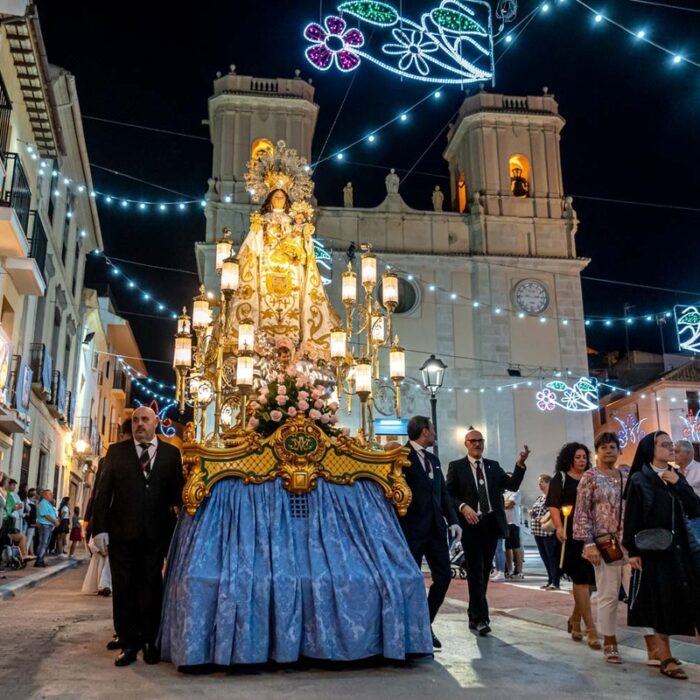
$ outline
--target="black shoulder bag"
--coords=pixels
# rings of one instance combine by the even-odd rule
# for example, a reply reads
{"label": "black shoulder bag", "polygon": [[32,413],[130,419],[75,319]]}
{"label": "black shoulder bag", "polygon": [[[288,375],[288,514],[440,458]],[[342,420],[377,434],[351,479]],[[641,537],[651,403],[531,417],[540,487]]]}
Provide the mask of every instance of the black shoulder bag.
{"label": "black shoulder bag", "polygon": [[659,552],[666,551],[671,548],[675,531],[675,495],[669,491],[672,501],[672,506],[671,529],[661,528],[651,528],[642,530],[634,535],[636,549],[642,552]]}

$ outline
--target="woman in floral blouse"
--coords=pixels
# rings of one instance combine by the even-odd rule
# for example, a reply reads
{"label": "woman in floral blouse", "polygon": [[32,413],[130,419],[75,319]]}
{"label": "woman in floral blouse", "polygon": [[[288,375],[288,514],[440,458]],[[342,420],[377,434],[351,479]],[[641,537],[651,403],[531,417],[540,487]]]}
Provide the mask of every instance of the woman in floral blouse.
{"label": "woman in floral blouse", "polygon": [[[629,474],[629,466],[616,466],[620,451],[619,437],[614,432],[603,432],[595,438],[596,465],[582,476],[578,487],[573,530],[573,537],[584,542],[583,555],[594,567],[597,592],[597,628],[604,636],[604,653],[606,661],[615,665],[623,662],[618,650],[616,634],[618,604],[620,587],[629,590],[630,570],[626,554],[621,548],[624,507],[623,493]],[[607,562],[603,559],[597,543],[607,542],[610,548],[618,552],[615,556],[623,555],[619,560]]]}
{"label": "woman in floral blouse", "polygon": [[538,479],[538,485],[542,493],[535,501],[530,510],[531,533],[535,539],[539,553],[547,571],[548,577],[547,583],[539,588],[546,590],[558,590],[560,586],[559,570],[556,553],[557,549],[557,542],[553,528],[549,529],[543,528],[543,521],[549,519],[549,509],[545,502],[548,490],[552,477],[546,474],[541,474]]}

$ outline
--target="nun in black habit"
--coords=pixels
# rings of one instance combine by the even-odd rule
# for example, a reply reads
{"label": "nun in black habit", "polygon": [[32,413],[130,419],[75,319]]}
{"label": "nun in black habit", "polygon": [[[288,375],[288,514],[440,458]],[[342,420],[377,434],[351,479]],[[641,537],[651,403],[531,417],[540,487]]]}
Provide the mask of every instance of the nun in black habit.
{"label": "nun in black habit", "polygon": [[[674,455],[672,440],[666,432],[657,431],[646,436],[640,441],[634,458],[626,491],[626,505],[623,533],[623,546],[627,549],[633,571],[628,600],[628,622],[629,626],[654,628],[656,635],[656,647],[661,659],[661,672],[673,678],[683,679],[687,677],[671,656],[668,635],[695,635],[700,629],[700,555],[688,535],[686,518],[700,516],[700,501],[681,473],[669,464]],[[652,551],[640,548],[641,542],[636,537],[641,531],[658,528],[672,533],[671,545],[663,551]]]}

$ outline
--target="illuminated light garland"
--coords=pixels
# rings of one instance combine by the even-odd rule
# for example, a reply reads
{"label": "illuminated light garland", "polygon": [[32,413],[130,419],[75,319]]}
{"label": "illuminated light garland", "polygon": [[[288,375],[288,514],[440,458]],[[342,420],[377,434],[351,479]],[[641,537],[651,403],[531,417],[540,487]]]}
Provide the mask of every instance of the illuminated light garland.
{"label": "illuminated light garland", "polygon": [[[442,0],[440,5],[422,14],[419,22],[401,16],[397,10],[387,3],[364,0],[353,0],[338,4],[338,11],[381,29],[389,30],[394,43],[385,43],[381,49],[382,58],[370,52],[360,29],[348,28],[343,16],[329,15],[324,19],[323,26],[312,21],[304,28],[303,37],[312,44],[304,51],[308,62],[320,71],[327,71],[333,66],[344,72],[355,70],[364,59],[385,70],[406,79],[445,84],[466,84],[494,79],[494,38],[502,31],[504,24],[516,18],[517,2],[499,2],[497,14],[502,23],[495,33],[492,24],[491,5],[485,0]],[[464,55],[465,48],[471,52],[469,61]],[[487,67],[478,66],[479,61],[487,63]]]}
{"label": "illuminated light garland", "polygon": [[613,418],[620,426],[620,430],[616,432],[620,441],[620,448],[623,449],[628,445],[636,444],[647,434],[641,427],[646,418],[639,420],[630,412],[623,421],[615,415]]}
{"label": "illuminated light garland", "polygon": [[694,66],[700,68],[700,62],[692,60],[648,38],[646,30],[636,30],[632,29],[596,10],[592,7],[582,0],[573,0],[579,5],[593,15],[594,23],[599,24],[605,22],[614,26],[626,33],[637,40],[645,43],[661,51],[670,56],[674,65],[682,63],[686,63]]}
{"label": "illuminated light garland", "polygon": [[676,333],[680,351],[689,351],[695,353],[700,353],[700,313],[695,305],[678,305],[674,307],[676,329]]}

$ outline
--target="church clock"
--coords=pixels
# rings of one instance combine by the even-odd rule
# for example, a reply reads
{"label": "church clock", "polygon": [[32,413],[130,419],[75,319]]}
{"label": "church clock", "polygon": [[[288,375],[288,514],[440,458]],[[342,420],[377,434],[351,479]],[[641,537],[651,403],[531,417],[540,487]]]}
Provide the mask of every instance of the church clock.
{"label": "church clock", "polygon": [[513,289],[512,294],[513,301],[519,310],[531,315],[538,315],[545,311],[549,305],[549,294],[545,285],[540,281],[533,279],[525,279],[517,283]]}

